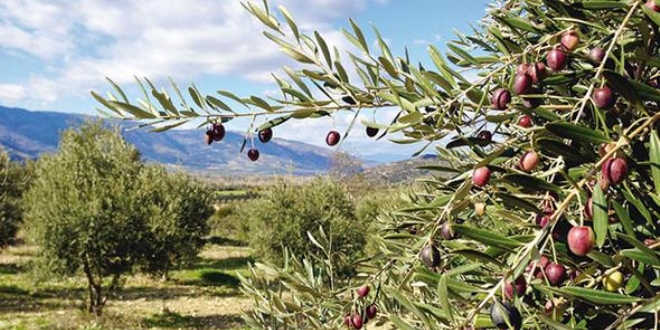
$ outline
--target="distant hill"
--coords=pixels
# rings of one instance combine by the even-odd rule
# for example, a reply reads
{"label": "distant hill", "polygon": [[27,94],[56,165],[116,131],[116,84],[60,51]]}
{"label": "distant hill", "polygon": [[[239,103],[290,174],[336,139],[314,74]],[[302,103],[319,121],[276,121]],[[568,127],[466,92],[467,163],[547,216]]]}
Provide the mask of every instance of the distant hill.
{"label": "distant hill", "polygon": [[[303,143],[275,138],[267,144],[262,144],[256,141],[261,156],[258,162],[250,162],[245,155],[239,153],[243,138],[242,134],[228,131],[223,141],[209,146],[204,143],[204,132],[200,130],[172,130],[158,134],[143,130],[126,130],[137,123],[121,121],[107,121],[120,125],[125,139],[137,147],[146,161],[182,167],[190,171],[221,175],[272,174],[286,174],[307,175],[323,173],[330,169],[332,152],[322,148]],[[56,151],[61,132],[67,128],[78,126],[90,116],[40,111],[29,111],[17,108],[0,107],[0,146],[7,150],[13,159],[33,159],[46,152]]]}

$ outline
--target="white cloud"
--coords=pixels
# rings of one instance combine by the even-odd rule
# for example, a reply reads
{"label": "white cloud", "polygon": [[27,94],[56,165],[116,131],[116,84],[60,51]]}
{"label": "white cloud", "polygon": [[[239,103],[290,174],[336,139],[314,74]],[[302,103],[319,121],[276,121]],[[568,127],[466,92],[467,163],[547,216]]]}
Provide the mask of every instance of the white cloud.
{"label": "white cloud", "polygon": [[[28,96],[48,103],[60,97],[86,94],[88,90],[104,85],[104,77],[108,76],[119,82],[132,82],[134,75],[150,77],[157,81],[167,76],[186,81],[202,76],[238,76],[258,81],[270,81],[270,72],[277,70],[287,59],[274,44],[261,35],[263,27],[242,8],[239,1],[200,0],[192,2],[187,0],[149,1],[108,0],[3,0],[0,5],[0,51],[7,55],[18,52],[39,58],[50,71],[48,77],[25,77],[23,81],[11,83],[39,91]],[[272,11],[279,4],[285,5],[303,28],[320,30],[332,44],[341,45],[342,41],[332,24],[332,19],[350,16],[366,9],[370,2],[382,3],[388,0],[272,0]],[[0,103],[19,100],[17,96],[10,98],[0,95]],[[14,93],[26,98],[29,93]]]}
{"label": "white cloud", "polygon": [[26,89],[22,85],[14,84],[0,84],[0,99],[4,100],[8,100],[12,102],[16,102],[16,101],[24,99],[26,96]]}

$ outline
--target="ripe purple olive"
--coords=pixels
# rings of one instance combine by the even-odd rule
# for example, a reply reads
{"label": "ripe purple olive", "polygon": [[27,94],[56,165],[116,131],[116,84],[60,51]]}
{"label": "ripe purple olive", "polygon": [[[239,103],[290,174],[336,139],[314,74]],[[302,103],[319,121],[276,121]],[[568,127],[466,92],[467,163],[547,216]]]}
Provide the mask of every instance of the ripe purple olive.
{"label": "ripe purple olive", "polygon": [[544,215],[538,214],[536,217],[536,224],[543,228],[548,224],[552,215],[552,213],[548,214],[549,213],[542,214]]}
{"label": "ripe purple olive", "polygon": [[211,145],[213,143],[215,135],[215,132],[211,129],[210,129],[206,131],[205,136],[205,140],[207,144],[207,145]]}
{"label": "ripe purple olive", "polygon": [[545,267],[545,273],[549,283],[554,286],[558,286],[565,280],[566,276],[566,270],[564,266],[556,263],[551,263]]}
{"label": "ripe purple olive", "polygon": [[546,65],[542,62],[537,62],[529,69],[531,70],[527,73],[532,77],[534,83],[539,83],[537,82],[541,81],[547,77],[547,72]]}
{"label": "ripe purple olive", "polygon": [[558,71],[563,69],[565,67],[567,58],[566,54],[562,50],[558,49],[552,49],[548,54],[546,59],[547,65],[550,68],[554,71]]}
{"label": "ripe purple olive", "polygon": [[518,121],[518,125],[522,127],[527,128],[531,127],[532,123],[532,117],[528,115],[522,115],[519,119]]}
{"label": "ripe purple olive", "polygon": [[492,133],[490,131],[486,130],[479,132],[477,136],[480,139],[484,140],[491,141],[492,137]]}
{"label": "ripe purple olive", "polygon": [[604,87],[595,89],[592,97],[595,105],[602,109],[608,109],[615,105],[616,100],[613,92],[609,87],[605,86]]}
{"label": "ripe purple olive", "polygon": [[539,154],[533,151],[528,151],[522,155],[519,162],[519,166],[522,171],[529,172],[533,171],[537,166],[539,161]]}
{"label": "ripe purple olive", "polygon": [[340,133],[336,131],[333,130],[327,133],[326,140],[327,145],[332,146],[334,146],[338,144],[340,140]]}
{"label": "ripe purple olive", "polygon": [[484,186],[489,182],[491,173],[490,169],[487,167],[481,167],[474,170],[472,180],[473,180],[473,184],[478,187],[482,187]]}
{"label": "ripe purple olive", "polygon": [[373,319],[377,314],[377,306],[374,304],[370,304],[372,305],[367,306],[365,311],[367,316],[369,319]]}
{"label": "ripe purple olive", "polygon": [[493,91],[491,98],[491,103],[492,107],[498,110],[505,110],[510,102],[511,102],[511,94],[508,90],[503,88],[500,88]]}
{"label": "ripe purple olive", "polygon": [[602,63],[604,59],[605,55],[605,51],[601,48],[597,47],[590,50],[589,54],[589,58],[593,63],[598,64]]}
{"label": "ripe purple olive", "polygon": [[257,161],[260,155],[258,150],[256,148],[252,148],[248,150],[247,155],[250,160],[254,162],[255,161]]}
{"label": "ripe purple olive", "polygon": [[363,325],[363,321],[361,316],[358,314],[354,314],[351,319],[352,326],[356,329],[361,329]]}
{"label": "ripe purple olive", "polygon": [[525,280],[524,276],[519,276],[513,283],[508,280],[505,284],[505,296],[509,299],[513,299],[514,295],[519,297],[523,296],[526,290],[527,284],[526,280]]}
{"label": "ripe purple olive", "polygon": [[517,330],[521,329],[522,323],[522,317],[520,313],[516,307],[509,302],[500,303],[496,301],[491,307],[490,312],[491,320],[494,325],[499,329],[510,329],[510,326]]}
{"label": "ripe purple olive", "polygon": [[440,232],[442,237],[446,240],[450,240],[454,239],[458,237],[458,234],[454,232],[451,225],[447,222],[446,222],[441,225]]}
{"label": "ripe purple olive", "polygon": [[535,62],[537,63],[529,64],[523,63],[518,66],[516,71],[516,75],[522,75],[527,74],[531,78],[533,83],[537,83],[547,77],[547,70],[545,65],[541,62]]}
{"label": "ripe purple olive", "polygon": [[584,256],[588,254],[594,247],[595,238],[594,233],[591,227],[585,226],[577,226],[569,229],[567,240],[569,249],[573,253],[578,256]]}
{"label": "ripe purple olive", "polygon": [[566,50],[570,52],[576,48],[579,42],[579,35],[574,31],[566,31],[562,36],[560,40],[560,43],[562,47]]}
{"label": "ripe purple olive", "polygon": [[344,325],[345,325],[350,328],[352,325],[351,315],[347,314],[346,316],[345,314],[343,321],[344,319]]}
{"label": "ripe purple olive", "polygon": [[427,245],[427,246],[423,248],[421,255],[421,259],[424,264],[429,268],[433,268],[437,267],[440,263],[441,260],[439,251],[435,246],[431,245]]}
{"label": "ripe purple olive", "polygon": [[645,4],[644,6],[650,9],[655,12],[660,12],[660,6],[657,5],[654,1],[655,0],[648,0]]}
{"label": "ripe purple olive", "polygon": [[591,220],[593,219],[593,198],[591,197],[589,197],[586,202],[584,208],[584,214],[586,219]]}
{"label": "ripe purple olive", "polygon": [[618,158],[609,159],[603,163],[601,171],[602,171],[602,177],[607,181],[612,184],[618,184],[622,182],[626,177],[628,173],[627,163],[625,159],[620,157],[616,157]]}
{"label": "ripe purple olive", "polygon": [[269,142],[272,138],[273,134],[273,132],[271,128],[267,128],[258,132],[258,137],[260,141],[260,142],[265,143]]}
{"label": "ripe purple olive", "polygon": [[513,86],[513,91],[518,95],[522,95],[526,94],[531,90],[533,82],[531,77],[527,74],[525,73],[523,74],[519,74],[515,76]]}
{"label": "ripe purple olive", "polygon": [[523,115],[519,117],[518,124],[519,126],[527,128],[532,126],[532,117],[529,115]]}
{"label": "ripe purple olive", "polygon": [[224,138],[225,134],[225,129],[223,125],[221,124],[213,124],[214,137],[214,141],[218,142],[222,140]]}
{"label": "ripe purple olive", "polygon": [[364,285],[358,289],[357,293],[359,298],[363,298],[367,296],[368,295],[370,291],[370,287],[366,284]]}
{"label": "ripe purple olive", "polygon": [[373,137],[377,135],[379,131],[379,129],[374,127],[368,126],[366,128],[366,135],[369,137]]}

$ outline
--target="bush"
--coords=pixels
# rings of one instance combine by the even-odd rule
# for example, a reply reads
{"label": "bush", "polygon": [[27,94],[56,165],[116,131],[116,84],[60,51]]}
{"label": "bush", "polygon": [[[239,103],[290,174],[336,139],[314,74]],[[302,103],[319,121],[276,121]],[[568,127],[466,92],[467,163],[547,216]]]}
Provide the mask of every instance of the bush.
{"label": "bush", "polygon": [[28,234],[41,248],[42,260],[38,265],[60,274],[72,275],[82,270],[89,284],[89,312],[101,313],[107,294],[121,284],[121,276],[141,266],[148,271],[164,274],[175,264],[195,257],[202,244],[201,237],[207,233],[206,221],[211,213],[208,201],[210,192],[197,182],[180,173],[169,173],[160,167],[143,165],[135,148],[124,141],[119,132],[105,129],[101,123],[86,123],[78,131],[70,130],[63,133],[57,154],[42,156],[35,165],[36,178],[25,195],[26,214],[25,223]]}
{"label": "bush", "polygon": [[346,275],[354,269],[353,262],[361,256],[366,242],[366,230],[370,224],[358,220],[355,215],[353,203],[345,190],[339,185],[327,180],[317,179],[309,183],[299,185],[280,183],[271,187],[264,192],[261,198],[250,204],[242,214],[250,219],[250,245],[258,257],[281,265],[284,260],[284,247],[288,249],[292,255],[298,257],[319,255],[320,251],[309,239],[307,233],[317,235],[321,227],[332,241],[332,249],[335,253],[334,264],[337,273]]}
{"label": "bush", "polygon": [[146,216],[148,235],[145,239],[145,269],[149,272],[162,274],[166,278],[169,270],[176,266],[188,263],[194,260],[204,243],[203,237],[208,233],[207,221],[213,212],[210,204],[211,190],[206,186],[183,173],[178,172],[168,173],[163,167],[151,165],[144,168],[140,176],[141,185],[140,192],[147,212]]}
{"label": "bush", "polygon": [[30,176],[26,167],[10,160],[8,154],[0,149],[0,248],[12,243],[19,228],[22,221],[21,199],[22,195],[28,186]]}
{"label": "bush", "polygon": [[248,199],[243,201],[231,201],[220,204],[216,204],[216,210],[209,220],[209,226],[211,231],[211,235],[227,240],[239,242],[246,245],[249,240],[250,234],[250,221],[258,204],[258,199]]}

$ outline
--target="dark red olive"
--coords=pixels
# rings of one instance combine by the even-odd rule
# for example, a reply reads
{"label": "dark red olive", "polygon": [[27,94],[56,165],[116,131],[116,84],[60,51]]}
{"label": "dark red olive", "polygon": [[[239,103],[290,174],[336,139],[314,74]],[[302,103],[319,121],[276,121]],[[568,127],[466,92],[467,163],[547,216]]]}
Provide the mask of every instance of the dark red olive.
{"label": "dark red olive", "polygon": [[205,140],[207,144],[207,145],[211,145],[213,143],[215,135],[215,132],[211,129],[210,129],[206,131],[205,136]]}
{"label": "dark red olive", "polygon": [[509,281],[508,280],[505,284],[505,294],[508,299],[513,299],[514,295],[519,297],[523,296],[526,290],[527,284],[526,280],[525,280],[524,276],[519,276],[513,283]]}
{"label": "dark red olive", "polygon": [[491,141],[492,137],[492,133],[490,131],[486,130],[485,130],[478,133],[477,137],[483,140]]}
{"label": "dark red olive", "polygon": [[553,71],[557,71],[561,70],[565,67],[567,58],[566,54],[562,50],[558,49],[552,49],[548,54],[546,59],[547,63],[547,66],[553,70]]}
{"label": "dark red olive", "polygon": [[273,134],[273,132],[271,128],[267,128],[258,132],[258,137],[260,141],[260,142],[265,143],[269,142],[272,138]]}
{"label": "dark red olive", "polygon": [[370,288],[368,285],[364,285],[358,289],[357,294],[358,292],[358,297],[361,298],[365,297],[369,294]]}
{"label": "dark red olive", "polygon": [[451,240],[457,238],[458,234],[454,231],[451,225],[447,222],[446,222],[441,225],[440,232],[442,237],[447,240]]}
{"label": "dark red olive", "polygon": [[368,126],[366,128],[366,133],[368,137],[373,137],[377,135],[379,131],[379,129],[374,127]]}
{"label": "dark red olive", "polygon": [[216,124],[218,123],[214,124],[213,125],[214,137],[214,141],[218,142],[222,140],[225,136],[225,129],[223,125],[221,124]]}
{"label": "dark red olive", "polygon": [[660,12],[660,6],[657,5],[654,0],[648,0],[645,4],[644,6],[650,9],[655,12]]}
{"label": "dark red olive", "polygon": [[260,155],[258,150],[254,148],[252,148],[248,150],[247,154],[248,158],[252,161],[257,161]]}
{"label": "dark red olive", "polygon": [[492,107],[498,110],[505,110],[510,102],[511,102],[511,94],[508,90],[503,88],[500,88],[493,91],[491,98],[491,103]]}
{"label": "dark red olive", "polygon": [[571,252],[578,256],[585,256],[594,249],[595,239],[594,233],[591,227],[585,226],[577,226],[571,228],[568,233],[567,240],[568,245]]}
{"label": "dark red olive", "polygon": [[518,123],[519,126],[526,128],[530,127],[532,123],[532,117],[528,115],[524,115],[519,118]]}
{"label": "dark red olive", "polygon": [[560,264],[555,263],[551,263],[545,267],[545,273],[549,283],[554,286],[561,284],[565,280],[566,276],[566,270],[564,266]]}
{"label": "dark red olive", "polygon": [[478,187],[482,187],[484,186],[489,182],[491,173],[490,169],[487,167],[481,167],[474,170],[472,180],[473,178],[473,184]]}
{"label": "dark red olive", "polygon": [[603,163],[602,168],[602,177],[610,183],[615,185],[620,183],[627,177],[628,172],[627,164],[625,158],[618,157],[613,159],[609,159]]}
{"label": "dark red olive", "polygon": [[356,329],[361,329],[363,325],[363,321],[361,316],[358,314],[354,314],[351,320],[352,326]]}
{"label": "dark red olive", "polygon": [[431,245],[427,245],[427,246],[423,248],[421,255],[421,259],[424,264],[429,268],[433,268],[438,266],[439,265],[441,260],[439,251],[435,246]]}
{"label": "dark red olive", "polygon": [[326,137],[326,143],[330,146],[334,146],[338,144],[340,140],[340,133],[336,131],[333,130],[329,132],[328,133]]}
{"label": "dark red olive", "polygon": [[604,109],[608,109],[615,105],[616,100],[613,92],[609,87],[605,86],[604,87],[595,89],[593,93],[593,98],[594,104],[598,107]]}
{"label": "dark red olive", "polygon": [[597,47],[592,49],[591,50],[589,54],[589,58],[593,63],[597,64],[601,64],[604,59],[605,55],[605,51],[601,48]]}
{"label": "dark red olive", "polygon": [[564,49],[570,52],[576,48],[579,42],[579,35],[574,31],[566,31],[562,36],[560,40],[560,43],[563,48]]}
{"label": "dark red olive", "polygon": [[531,77],[527,74],[523,74],[519,74],[515,76],[513,86],[513,91],[518,95],[522,95],[526,94],[531,90],[533,82]]}
{"label": "dark red olive", "polygon": [[586,219],[590,220],[593,219],[593,198],[589,197],[587,200],[587,201],[584,208],[584,214],[586,218]]}
{"label": "dark red olive", "polygon": [[367,316],[369,319],[373,319],[377,314],[377,306],[374,304],[370,304],[372,305],[367,306],[365,311]]}

